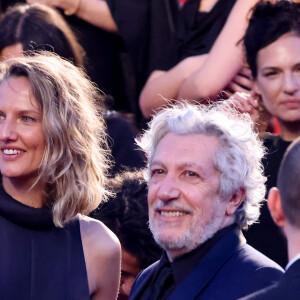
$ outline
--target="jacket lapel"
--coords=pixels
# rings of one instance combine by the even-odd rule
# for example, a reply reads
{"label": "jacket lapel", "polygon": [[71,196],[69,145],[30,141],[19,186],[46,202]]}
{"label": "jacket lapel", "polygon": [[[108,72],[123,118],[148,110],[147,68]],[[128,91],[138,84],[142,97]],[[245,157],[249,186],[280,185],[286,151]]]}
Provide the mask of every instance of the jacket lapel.
{"label": "jacket lapel", "polygon": [[157,270],[160,261],[157,261],[145,270],[140,273],[135,280],[133,285],[131,291],[129,299],[131,300],[135,300],[140,299],[142,294],[149,285],[151,282],[153,277]]}
{"label": "jacket lapel", "polygon": [[247,242],[238,228],[229,233],[224,237],[207,253],[185,278],[176,288],[168,299],[169,300],[179,300],[194,299],[206,286],[213,278],[215,274],[219,271],[229,258],[241,247]]}

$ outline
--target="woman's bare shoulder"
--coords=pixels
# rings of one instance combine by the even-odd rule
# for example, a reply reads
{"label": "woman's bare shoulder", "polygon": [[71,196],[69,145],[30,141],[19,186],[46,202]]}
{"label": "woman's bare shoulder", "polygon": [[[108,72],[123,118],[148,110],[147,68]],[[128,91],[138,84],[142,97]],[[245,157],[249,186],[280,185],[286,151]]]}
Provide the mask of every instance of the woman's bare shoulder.
{"label": "woman's bare shoulder", "polygon": [[89,243],[89,246],[93,246],[97,248],[99,247],[103,250],[113,250],[113,248],[119,249],[120,247],[119,241],[115,234],[100,221],[86,216],[80,215],[79,218],[80,222],[80,226],[82,239]]}
{"label": "woman's bare shoulder", "polygon": [[116,298],[118,291],[120,275],[121,249],[119,241],[113,232],[108,229],[102,222],[89,217],[80,215],[79,217],[82,241],[85,259],[91,297],[93,300],[100,299],[112,299]]}

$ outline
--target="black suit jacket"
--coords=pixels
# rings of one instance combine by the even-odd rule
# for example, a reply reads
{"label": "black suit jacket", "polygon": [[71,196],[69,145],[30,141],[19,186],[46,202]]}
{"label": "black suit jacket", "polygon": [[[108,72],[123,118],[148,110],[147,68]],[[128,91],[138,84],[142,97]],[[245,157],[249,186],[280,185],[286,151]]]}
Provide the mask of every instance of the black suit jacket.
{"label": "black suit jacket", "polygon": [[269,299],[276,300],[296,300],[300,299],[300,258],[290,266],[279,282],[267,288],[261,290],[257,292],[241,299],[245,300],[265,300]]}
{"label": "black suit jacket", "polygon": [[[168,299],[171,300],[188,300],[193,299],[230,300],[237,299],[258,290],[270,285],[279,280],[282,275],[283,270],[275,263],[247,244],[240,230],[236,228],[224,236],[199,262],[176,288]],[[147,289],[156,270],[158,262],[152,265],[140,273],[134,282],[129,299],[134,300],[142,299],[143,292]]]}

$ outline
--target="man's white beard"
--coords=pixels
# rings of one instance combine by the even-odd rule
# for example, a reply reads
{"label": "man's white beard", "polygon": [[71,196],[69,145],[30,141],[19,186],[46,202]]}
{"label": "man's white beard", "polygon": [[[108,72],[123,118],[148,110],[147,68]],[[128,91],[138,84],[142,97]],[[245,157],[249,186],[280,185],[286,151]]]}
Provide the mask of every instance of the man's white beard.
{"label": "man's white beard", "polygon": [[191,224],[184,234],[179,236],[165,237],[164,234],[160,234],[156,229],[150,217],[149,222],[149,226],[155,240],[157,244],[161,246],[164,250],[169,251],[179,250],[184,248],[185,249],[184,253],[189,252],[205,242],[213,236],[218,231],[223,228],[224,221],[225,217],[225,205],[220,202],[222,201],[217,201],[213,214],[211,218],[208,222],[204,223],[201,219],[197,220],[196,224]]}

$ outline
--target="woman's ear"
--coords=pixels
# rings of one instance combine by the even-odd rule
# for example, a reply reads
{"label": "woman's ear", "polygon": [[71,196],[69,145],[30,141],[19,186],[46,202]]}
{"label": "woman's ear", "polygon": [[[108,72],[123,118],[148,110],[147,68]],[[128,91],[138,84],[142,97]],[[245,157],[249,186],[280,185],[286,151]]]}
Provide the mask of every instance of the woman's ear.
{"label": "woman's ear", "polygon": [[282,208],[280,194],[278,188],[273,187],[270,191],[268,197],[268,204],[269,210],[274,221],[278,226],[283,227],[285,226],[286,222],[286,217]]}
{"label": "woman's ear", "polygon": [[226,215],[229,216],[233,215],[237,209],[243,201],[246,193],[244,188],[241,188],[235,192],[232,196],[228,203],[227,204],[226,211]]}

